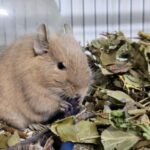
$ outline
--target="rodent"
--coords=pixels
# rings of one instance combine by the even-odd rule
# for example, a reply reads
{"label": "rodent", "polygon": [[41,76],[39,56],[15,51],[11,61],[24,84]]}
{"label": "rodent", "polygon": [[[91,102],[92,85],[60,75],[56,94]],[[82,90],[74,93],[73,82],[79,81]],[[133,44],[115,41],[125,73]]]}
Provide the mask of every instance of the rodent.
{"label": "rodent", "polygon": [[49,32],[45,25],[43,24],[39,26],[35,35],[29,36],[24,37],[18,40],[9,46],[0,53],[0,119],[5,121],[12,126],[17,128],[22,129],[33,123],[39,123],[45,121],[54,116],[57,112],[61,111],[65,111],[70,106],[69,102],[65,100],[74,97],[79,97],[81,103],[87,91],[92,77],[90,68],[89,68],[86,56],[82,51],[79,43],[77,42],[67,26],[65,28],[65,33],[53,33],[48,35]]}

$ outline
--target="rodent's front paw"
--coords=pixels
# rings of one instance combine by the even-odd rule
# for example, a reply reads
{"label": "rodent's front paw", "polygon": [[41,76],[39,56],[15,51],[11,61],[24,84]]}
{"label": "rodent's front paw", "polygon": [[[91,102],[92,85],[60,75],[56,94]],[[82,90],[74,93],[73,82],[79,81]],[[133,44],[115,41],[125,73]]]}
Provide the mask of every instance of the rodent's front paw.
{"label": "rodent's front paw", "polygon": [[67,113],[65,112],[69,112],[72,111],[73,107],[72,106],[69,102],[65,101],[62,101],[60,105],[60,109],[61,111]]}
{"label": "rodent's front paw", "polygon": [[78,113],[80,109],[79,105],[78,105],[74,103],[72,102],[74,101],[70,101],[66,102],[68,101],[65,101],[61,102],[61,106],[60,104],[61,108],[60,109],[63,113],[64,111],[64,117],[71,116],[69,115],[74,115]]}

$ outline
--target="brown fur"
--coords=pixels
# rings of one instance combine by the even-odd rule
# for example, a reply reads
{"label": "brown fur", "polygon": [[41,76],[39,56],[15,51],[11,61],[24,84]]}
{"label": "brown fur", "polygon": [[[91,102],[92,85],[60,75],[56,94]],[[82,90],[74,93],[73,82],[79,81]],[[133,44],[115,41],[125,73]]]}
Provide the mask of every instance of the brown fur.
{"label": "brown fur", "polygon": [[[59,95],[62,94],[72,97],[77,94],[82,96],[81,100],[82,100],[87,91],[89,83],[91,78],[91,73],[87,61],[86,57],[81,50],[80,46],[75,40],[71,34],[62,34],[50,36],[47,43],[46,34],[41,28],[39,32],[36,36],[30,36],[19,40],[3,51],[0,55],[0,119],[4,120],[10,124],[18,128],[23,128],[27,126],[32,123],[36,123],[44,121],[51,117],[60,110],[62,106],[66,105],[65,101]],[[67,69],[62,70],[58,69],[57,64],[59,62],[63,62]],[[34,49],[35,40],[37,44]],[[42,51],[38,53],[38,48]],[[46,49],[47,53],[44,53]]]}

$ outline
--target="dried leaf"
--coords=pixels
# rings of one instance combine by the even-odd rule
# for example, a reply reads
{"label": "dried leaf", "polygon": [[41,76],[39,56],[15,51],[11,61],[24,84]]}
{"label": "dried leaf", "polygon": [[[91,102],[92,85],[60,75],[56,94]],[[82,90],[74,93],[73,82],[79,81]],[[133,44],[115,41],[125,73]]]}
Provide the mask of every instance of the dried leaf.
{"label": "dried leaf", "polygon": [[103,66],[105,66],[110,65],[115,63],[116,59],[116,52],[113,52],[108,54],[104,52],[101,52],[100,59],[101,61]]}
{"label": "dried leaf", "polygon": [[76,144],[75,143],[74,148],[73,150],[95,150],[93,145],[85,144]]}
{"label": "dried leaf", "polygon": [[106,113],[102,112],[104,113],[98,113],[96,118],[92,120],[94,121],[96,125],[110,125],[109,116],[109,115],[110,114]]}
{"label": "dried leaf", "polygon": [[150,85],[150,83],[146,81],[144,81],[138,78],[135,78],[135,77],[128,74],[123,74],[125,75],[119,76],[122,81],[123,81],[124,85],[127,89],[131,88],[135,89],[140,90],[144,87],[149,87]]}
{"label": "dried leaf", "polygon": [[123,64],[121,64],[115,63],[117,64],[113,64],[105,67],[107,68],[107,69],[113,73],[124,73],[128,71],[129,71],[129,68],[130,70],[132,66]]}
{"label": "dried leaf", "polygon": [[8,147],[7,142],[9,138],[10,137],[4,134],[0,134],[0,149],[7,149]]}
{"label": "dried leaf", "polygon": [[12,146],[13,146],[20,142],[20,138],[17,131],[15,131],[13,135],[9,136],[11,137],[9,138],[7,143],[9,147]]}
{"label": "dried leaf", "polygon": [[125,93],[121,91],[116,90],[116,91],[105,89],[100,91],[102,92],[106,92],[107,95],[118,100],[119,101],[123,103],[131,102],[135,102],[134,101],[130,96]]}
{"label": "dried leaf", "polygon": [[115,129],[111,127],[109,127],[109,128],[103,131],[101,136],[102,142],[103,145],[105,150],[115,150],[113,149],[122,150],[128,150],[134,146],[140,139],[137,135],[131,132],[126,132]]}
{"label": "dried leaf", "polygon": [[96,125],[94,123],[87,120],[88,121],[81,120],[80,122],[76,123],[75,122],[75,118],[73,117],[69,117],[62,120],[59,120],[52,124],[53,125],[49,128],[57,135],[61,137],[60,138],[64,141],[70,141],[74,142],[87,143],[96,144],[99,137],[99,135],[97,131]]}
{"label": "dried leaf", "polygon": [[138,34],[140,37],[140,38],[146,40],[144,39],[149,40],[150,40],[150,34],[148,33],[144,33],[146,32],[139,31]]}

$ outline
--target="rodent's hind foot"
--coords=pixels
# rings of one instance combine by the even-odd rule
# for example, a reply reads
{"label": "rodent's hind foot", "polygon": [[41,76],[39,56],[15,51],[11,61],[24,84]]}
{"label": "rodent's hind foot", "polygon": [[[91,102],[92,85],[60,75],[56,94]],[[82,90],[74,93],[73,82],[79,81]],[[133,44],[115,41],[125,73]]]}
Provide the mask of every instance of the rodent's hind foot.
{"label": "rodent's hind foot", "polygon": [[47,126],[44,125],[40,123],[37,124],[35,123],[31,124],[27,127],[30,129],[34,131],[34,130],[39,131],[41,131],[47,129]]}

